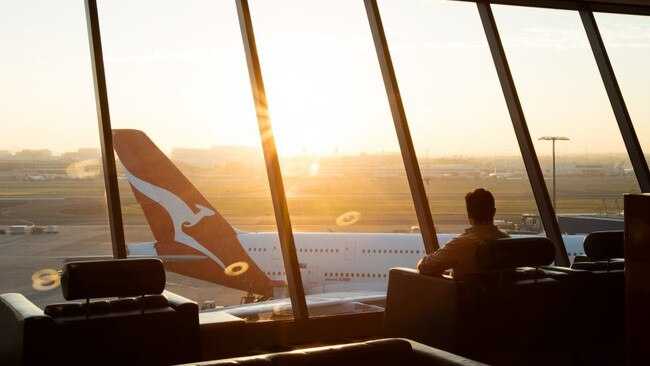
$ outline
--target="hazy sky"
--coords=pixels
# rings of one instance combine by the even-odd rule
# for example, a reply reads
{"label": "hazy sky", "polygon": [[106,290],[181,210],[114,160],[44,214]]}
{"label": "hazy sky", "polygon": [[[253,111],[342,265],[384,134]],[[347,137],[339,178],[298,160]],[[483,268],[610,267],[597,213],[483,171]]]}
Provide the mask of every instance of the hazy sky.
{"label": "hazy sky", "polygon": [[[113,127],[142,129],[167,153],[174,147],[207,147],[220,144],[260,144],[234,1],[119,1],[98,1]],[[250,0],[250,5],[274,129],[281,154],[307,153],[320,154],[395,151],[398,145],[362,0],[290,1]],[[416,149],[433,155],[518,154],[518,149],[475,5],[461,2],[379,0],[382,15]],[[0,137],[0,149],[48,148],[58,152],[99,145],[83,0],[27,1],[0,0],[0,121],[4,129]],[[558,145],[560,154],[625,150],[579,18],[576,12],[493,6],[533,139],[545,135],[564,135],[572,140]],[[598,20],[638,134],[647,151],[650,147],[650,23],[650,18],[599,14]],[[537,144],[541,154],[550,152],[549,144]]]}

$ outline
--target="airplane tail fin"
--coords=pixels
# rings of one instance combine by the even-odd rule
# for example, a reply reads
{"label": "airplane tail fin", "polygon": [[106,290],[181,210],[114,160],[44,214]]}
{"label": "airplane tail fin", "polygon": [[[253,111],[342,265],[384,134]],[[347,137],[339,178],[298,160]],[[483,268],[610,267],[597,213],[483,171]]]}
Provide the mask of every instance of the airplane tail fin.
{"label": "airplane tail fin", "polygon": [[184,262],[170,262],[164,263],[168,269],[175,272],[247,291],[263,294],[273,293],[270,280],[245,251],[240,242],[236,231],[216,210],[198,190],[147,136],[144,132],[138,130],[116,129],[113,133],[114,148],[124,168],[135,197],[142,209],[156,240],[156,252],[160,255],[201,255],[206,257],[205,266]]}

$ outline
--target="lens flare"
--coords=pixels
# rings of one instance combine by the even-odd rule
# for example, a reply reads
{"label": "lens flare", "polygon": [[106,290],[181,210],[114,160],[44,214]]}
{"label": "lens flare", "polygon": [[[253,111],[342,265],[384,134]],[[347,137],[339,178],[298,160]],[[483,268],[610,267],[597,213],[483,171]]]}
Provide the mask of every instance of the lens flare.
{"label": "lens flare", "polygon": [[335,221],[336,225],[341,226],[348,226],[354,224],[359,221],[361,217],[361,213],[357,211],[350,211],[342,214],[338,217],[337,217]]}
{"label": "lens flare", "polygon": [[66,169],[66,173],[69,177],[79,179],[84,179],[96,177],[100,176],[100,165],[99,160],[95,159],[84,160],[75,162],[69,165]]}
{"label": "lens flare", "polygon": [[46,291],[51,290],[57,288],[60,284],[60,275],[57,270],[51,269],[43,269],[34,273],[31,277],[32,282],[32,286],[35,290],[42,291]]}
{"label": "lens flare", "polygon": [[243,274],[248,270],[249,266],[249,264],[245,262],[236,262],[231,264],[224,269],[224,273],[228,276],[235,277],[233,276],[238,276]]}

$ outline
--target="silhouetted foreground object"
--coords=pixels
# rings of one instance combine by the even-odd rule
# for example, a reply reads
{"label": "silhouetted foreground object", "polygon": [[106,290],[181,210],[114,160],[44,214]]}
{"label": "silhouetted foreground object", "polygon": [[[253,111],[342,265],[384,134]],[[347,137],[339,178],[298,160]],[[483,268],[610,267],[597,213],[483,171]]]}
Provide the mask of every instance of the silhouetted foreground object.
{"label": "silhouetted foreground object", "polygon": [[557,330],[559,324],[569,324],[572,313],[570,288],[567,283],[552,278],[543,270],[535,267],[552,263],[555,254],[553,244],[548,238],[511,238],[486,241],[480,244],[476,254],[481,272],[465,275],[461,281],[443,277],[423,275],[412,269],[394,268],[390,270],[387,298],[382,332],[385,337],[404,337],[441,349],[490,364],[564,364],[572,361],[573,352],[569,347],[571,333]]}
{"label": "silhouetted foreground object", "polygon": [[289,366],[297,365],[323,366],[327,365],[348,366],[421,366],[429,365],[436,366],[480,366],[485,364],[420,344],[406,339],[382,339],[371,341],[297,350],[293,351],[267,354],[247,357],[241,357],[197,363],[193,365],[211,366],[224,365],[266,365]]}
{"label": "silhouetted foreground object", "polygon": [[602,231],[590,233],[584,240],[584,249],[586,256],[576,258],[571,268],[561,267],[546,267],[545,269],[551,276],[568,284],[571,288],[573,315],[568,330],[573,334],[572,343],[575,350],[575,359],[581,364],[623,364],[625,360],[625,263],[623,259],[623,231]]}
{"label": "silhouetted foreground object", "polygon": [[66,264],[61,279],[61,288],[66,300],[86,299],[86,302],[69,302],[48,305],[43,312],[20,294],[0,294],[0,365],[57,365],[61,364],[162,365],[196,361],[200,359],[198,308],[196,303],[164,290],[165,274],[162,262],[158,259],[124,259],[104,261],[76,262]]}
{"label": "silhouetted foreground object", "polygon": [[650,316],[647,312],[650,308],[650,265],[650,194],[636,195],[624,195],[625,237],[626,291],[627,321],[627,347],[628,365],[638,365],[647,364],[650,359],[650,348],[648,344],[650,324]]}

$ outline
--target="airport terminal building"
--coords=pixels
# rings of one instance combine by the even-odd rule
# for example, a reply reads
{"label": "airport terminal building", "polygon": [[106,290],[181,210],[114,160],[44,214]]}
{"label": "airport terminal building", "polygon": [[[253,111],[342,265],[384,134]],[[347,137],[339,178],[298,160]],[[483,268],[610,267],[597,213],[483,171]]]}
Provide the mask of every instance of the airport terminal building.
{"label": "airport terminal building", "polygon": [[[0,151],[0,364],[205,364],[475,365],[642,365],[649,361],[646,307],[649,303],[647,273],[650,181],[650,3],[645,0],[264,0],[130,1],[65,0],[54,2],[6,2],[1,4],[0,117],[5,126]],[[470,228],[464,197],[477,187],[491,191],[496,201],[495,225],[511,237],[504,242],[484,241],[474,250],[482,271],[463,279],[419,274],[416,263]]]}

